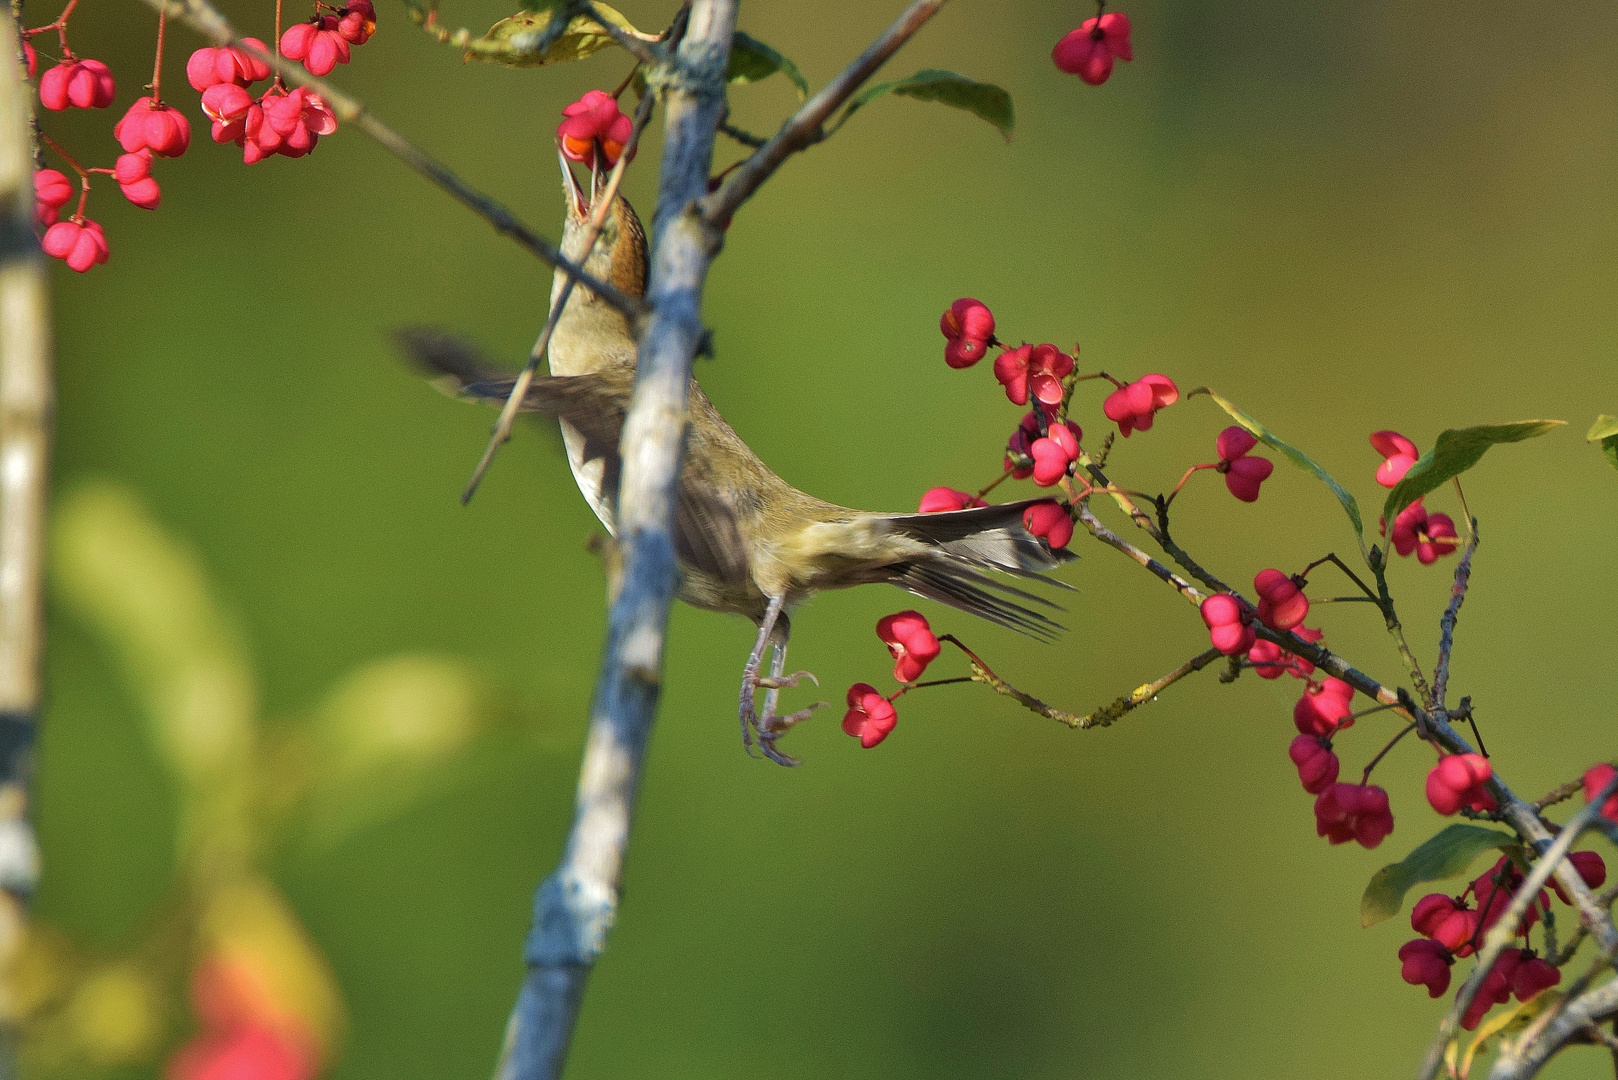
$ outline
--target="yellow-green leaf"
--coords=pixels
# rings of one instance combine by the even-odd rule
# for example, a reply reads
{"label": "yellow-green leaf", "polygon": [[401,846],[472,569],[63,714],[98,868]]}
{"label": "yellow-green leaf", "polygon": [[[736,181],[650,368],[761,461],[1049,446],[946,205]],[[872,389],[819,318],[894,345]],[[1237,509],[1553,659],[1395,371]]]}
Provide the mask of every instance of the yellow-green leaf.
{"label": "yellow-green leaf", "polygon": [[[567,15],[569,4],[564,0],[549,0],[533,9],[521,11],[496,23],[485,36],[469,43],[466,59],[517,67],[540,66],[584,59],[616,44],[603,25],[591,16],[581,14]],[[623,31],[644,38],[620,12],[604,3],[595,3],[594,8],[606,21]]]}
{"label": "yellow-green leaf", "polygon": [[1243,412],[1231,402],[1210,388],[1200,387],[1189,392],[1187,398],[1202,395],[1209,396],[1241,426],[1265,444],[1279,452],[1297,467],[1315,476],[1331,490],[1347,513],[1363,552],[1364,548],[1362,519],[1355,498],[1322,467],[1296,448],[1278,438],[1260,423]]}
{"label": "yellow-green leaf", "polygon": [[1598,416],[1586,437],[1588,442],[1599,442],[1605,455],[1614,467],[1618,469],[1618,417],[1604,414]]}
{"label": "yellow-green leaf", "polygon": [[800,101],[806,100],[809,92],[808,83],[795,63],[768,45],[740,31],[733,34],[727,77],[729,83],[754,83],[777,73],[785,75],[795,86]]}
{"label": "yellow-green leaf", "polygon": [[1479,826],[1457,823],[1448,826],[1416,848],[1401,862],[1385,866],[1374,875],[1362,896],[1361,907],[1362,926],[1369,927],[1399,913],[1407,891],[1418,884],[1460,876],[1480,853],[1493,849],[1503,850],[1516,844],[1516,838],[1510,834]]}
{"label": "yellow-green leaf", "polygon": [[1009,93],[999,86],[980,82],[953,72],[929,69],[901,80],[867,86],[851,98],[838,124],[846,123],[853,113],[876,98],[891,93],[924,101],[934,101],[969,111],[996,127],[1006,139],[1010,140],[1015,124],[1013,103]]}
{"label": "yellow-green leaf", "polygon": [[1440,434],[1432,449],[1421,456],[1389,494],[1384,506],[1383,516],[1390,526],[1398,514],[1418,499],[1474,466],[1491,445],[1521,441],[1542,435],[1566,424],[1559,420],[1531,420],[1520,422],[1446,430]]}
{"label": "yellow-green leaf", "polygon": [[1559,991],[1548,989],[1506,1011],[1487,1018],[1478,1028],[1473,1039],[1460,1059],[1458,1066],[1452,1062],[1452,1075],[1465,1080],[1476,1056],[1487,1051],[1489,1041],[1497,1036],[1510,1035],[1525,1029],[1532,1020],[1543,1012],[1547,1006],[1561,1001],[1564,995]]}

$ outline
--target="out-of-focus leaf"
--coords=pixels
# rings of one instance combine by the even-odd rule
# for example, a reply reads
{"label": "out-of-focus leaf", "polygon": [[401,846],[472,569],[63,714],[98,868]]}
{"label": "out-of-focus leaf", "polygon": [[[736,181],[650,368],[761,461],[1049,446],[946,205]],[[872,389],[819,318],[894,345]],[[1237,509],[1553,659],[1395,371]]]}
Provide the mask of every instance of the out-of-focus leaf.
{"label": "out-of-focus leaf", "polygon": [[1364,547],[1362,518],[1355,498],[1323,468],[1302,452],[1275,436],[1263,425],[1243,412],[1230,401],[1208,387],[1200,387],[1189,392],[1187,398],[1206,394],[1231,416],[1238,424],[1256,437],[1263,443],[1279,452],[1297,467],[1315,476],[1332,491],[1348,515],[1363,553]]}
{"label": "out-of-focus leaf", "polygon": [[226,882],[209,893],[201,918],[199,941],[207,974],[203,992],[221,998],[217,1004],[223,1011],[244,1000],[258,1010],[290,1018],[317,1044],[322,1059],[328,1060],[346,1025],[344,1006],[330,967],[277,890],[267,881],[253,877]]}
{"label": "out-of-focus leaf", "polygon": [[1399,513],[1418,499],[1474,466],[1491,445],[1520,441],[1545,434],[1566,423],[1559,420],[1530,420],[1521,422],[1479,426],[1442,432],[1431,449],[1421,456],[1389,494],[1384,505],[1383,517],[1391,525]]}
{"label": "out-of-focus leaf", "polygon": [[163,1031],[163,995],[154,978],[131,964],[121,963],[103,967],[90,973],[79,986],[68,1003],[65,1018],[81,1051],[90,1062],[103,1068],[143,1061],[153,1052]]}
{"label": "out-of-focus leaf", "polygon": [[1547,988],[1526,1002],[1518,1003],[1515,1007],[1486,1018],[1479,1026],[1471,1042],[1457,1064],[1452,1064],[1452,1074],[1463,1080],[1467,1077],[1475,1058],[1481,1053],[1487,1053],[1491,1039],[1515,1034],[1523,1030],[1550,1005],[1560,1002],[1564,995],[1559,991]]}
{"label": "out-of-focus leaf", "polygon": [[1463,873],[1480,853],[1492,849],[1507,850],[1518,843],[1512,834],[1473,825],[1456,823],[1448,826],[1413,850],[1403,861],[1385,866],[1374,875],[1362,896],[1361,907],[1362,926],[1369,927],[1399,913],[1407,892],[1417,884],[1456,877]]}
{"label": "out-of-focus leaf", "polygon": [[1015,124],[1013,103],[1009,93],[999,86],[980,82],[953,72],[929,69],[917,73],[905,79],[867,86],[852,97],[844,111],[838,125],[845,123],[860,108],[879,97],[891,93],[924,101],[935,101],[971,112],[997,128],[1006,139],[1010,140]]}
{"label": "out-of-focus leaf", "polygon": [[1587,442],[1599,442],[1605,455],[1614,468],[1618,468],[1618,417],[1603,414],[1598,416],[1587,435]]}
{"label": "out-of-focus leaf", "polygon": [[[587,15],[577,14],[567,17],[568,3],[564,0],[549,0],[497,22],[484,36],[468,44],[466,59],[517,67],[529,67],[581,60],[616,44],[601,22]],[[620,12],[604,3],[596,3],[595,8],[605,20],[621,30],[644,38]],[[565,26],[559,22],[565,16]]]}
{"label": "out-of-focus leaf", "polygon": [[110,484],[94,484],[70,493],[58,504],[52,546],[54,587],[69,607],[111,643],[150,722],[160,758],[193,790],[244,776],[253,744],[256,707],[253,680],[241,643],[212,598],[203,568],[187,546],[164,532],[130,491]]}
{"label": "out-of-focus leaf", "polygon": [[370,664],[347,677],[317,710],[308,729],[311,799],[306,811],[314,838],[330,844],[407,807],[446,774],[443,766],[481,731],[488,712],[479,680],[464,665],[442,658],[424,655],[405,655]]}
{"label": "out-of-focus leaf", "polygon": [[733,34],[727,77],[729,83],[750,83],[757,82],[779,72],[787,77],[795,86],[800,101],[806,100],[809,92],[808,83],[795,63],[768,45],[740,31]]}

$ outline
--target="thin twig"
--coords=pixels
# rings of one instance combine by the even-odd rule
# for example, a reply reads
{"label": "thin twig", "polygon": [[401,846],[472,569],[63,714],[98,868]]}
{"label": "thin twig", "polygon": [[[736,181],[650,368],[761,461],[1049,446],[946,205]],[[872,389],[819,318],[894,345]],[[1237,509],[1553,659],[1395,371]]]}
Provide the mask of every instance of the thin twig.
{"label": "thin twig", "polygon": [[1441,619],[1438,657],[1435,666],[1432,687],[1432,708],[1445,709],[1445,702],[1454,629],[1468,589],[1472,561],[1479,539],[1476,520],[1470,518],[1469,539],[1455,571],[1451,598]]}
{"label": "thin twig", "polygon": [[[469,504],[498,449],[510,440],[518,413],[557,325],[573,292],[576,278],[565,278],[561,292],[552,306],[548,318],[493,427],[490,439],[461,497],[462,506]],[[616,197],[626,168],[652,111],[657,96],[649,91],[641,100],[629,139],[625,143],[602,191],[598,196],[583,231],[580,246],[581,265],[587,264]]]}
{"label": "thin twig", "polygon": [[207,0],[141,0],[155,10],[168,12],[219,46],[233,46],[262,60],[287,82],[316,92],[331,108],[338,120],[354,125],[404,162],[542,261],[576,279],[629,319],[633,328],[647,315],[647,304],[586,273],[541,236],[531,230],[502,205],[465,183],[454,173],[376,117],[363,103],[309,73],[303,66],[245,42],[221,13]]}
{"label": "thin twig", "polygon": [[[48,491],[50,438],[54,399],[51,363],[52,342],[47,270],[34,229],[33,145],[29,110],[32,98],[22,65],[8,61],[0,75],[0,970],[10,971],[24,938],[25,909],[39,879],[39,855],[28,809],[35,725],[42,700],[42,664],[45,634],[42,575]],[[18,53],[17,23],[9,17],[0,33],[0,58]],[[8,1063],[14,1061],[15,1036],[9,1016],[0,1032],[0,1053]]]}
{"label": "thin twig", "polygon": [[1442,1022],[1418,1074],[1418,1080],[1432,1080],[1442,1063],[1445,1050],[1482,983],[1498,957],[1515,938],[1519,924],[1556,868],[1562,863],[1579,836],[1600,811],[1602,802],[1618,790],[1618,778],[1614,778],[1597,798],[1572,818],[1554,842],[1543,851],[1514,895],[1505,913],[1485,936],[1473,971],[1457,992],[1449,1012]]}
{"label": "thin twig", "polygon": [[701,201],[700,210],[704,221],[712,228],[722,228],[745,200],[792,154],[824,138],[824,122],[942,7],[947,0],[915,0],[871,46],[803,106],[729,177],[718,190]]}

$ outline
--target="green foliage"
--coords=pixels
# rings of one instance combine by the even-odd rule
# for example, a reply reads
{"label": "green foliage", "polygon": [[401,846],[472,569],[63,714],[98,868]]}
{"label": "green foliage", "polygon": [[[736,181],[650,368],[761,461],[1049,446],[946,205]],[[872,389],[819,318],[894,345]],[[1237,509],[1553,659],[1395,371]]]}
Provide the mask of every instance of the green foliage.
{"label": "green foliage", "polygon": [[1586,437],[1588,442],[1599,442],[1605,455],[1614,468],[1618,468],[1618,417],[1603,414],[1598,416]]}
{"label": "green foliage", "polygon": [[1413,850],[1404,860],[1384,867],[1373,876],[1361,898],[1361,926],[1369,927],[1398,914],[1408,891],[1417,884],[1460,876],[1479,854],[1490,849],[1508,850],[1517,844],[1515,837],[1507,833],[1475,825],[1456,823],[1448,826]]}
{"label": "green foliage", "polygon": [[[583,14],[567,15],[570,4],[565,0],[549,0],[497,22],[484,37],[469,43],[466,59],[517,67],[530,67],[581,60],[616,44],[600,21]],[[614,26],[626,32],[639,35],[637,30],[620,12],[604,3],[595,3],[595,10]]]}
{"label": "green foliage", "polygon": [[1559,420],[1530,420],[1519,422],[1446,430],[1440,434],[1432,449],[1421,456],[1387,497],[1383,513],[1385,520],[1392,523],[1398,514],[1418,499],[1474,466],[1491,445],[1521,441],[1545,434],[1566,423]]}
{"label": "green foliage", "polygon": [[841,126],[860,108],[879,97],[891,93],[924,101],[934,101],[969,111],[996,127],[1009,142],[1015,125],[1013,102],[1008,92],[994,84],[981,83],[953,72],[928,69],[901,80],[866,86],[850,99],[837,125]]}
{"label": "green foliage", "polygon": [[777,73],[785,75],[794,85],[800,102],[807,99],[809,88],[807,81],[795,63],[768,45],[740,31],[733,34],[727,79],[732,84],[757,82]]}
{"label": "green foliage", "polygon": [[1208,387],[1200,387],[1189,392],[1187,398],[1202,395],[1209,396],[1241,426],[1265,444],[1280,453],[1296,466],[1311,474],[1328,486],[1343,507],[1350,520],[1363,554],[1364,546],[1362,518],[1355,498],[1323,468],[1302,452],[1272,434],[1266,427],[1243,412],[1230,401]]}

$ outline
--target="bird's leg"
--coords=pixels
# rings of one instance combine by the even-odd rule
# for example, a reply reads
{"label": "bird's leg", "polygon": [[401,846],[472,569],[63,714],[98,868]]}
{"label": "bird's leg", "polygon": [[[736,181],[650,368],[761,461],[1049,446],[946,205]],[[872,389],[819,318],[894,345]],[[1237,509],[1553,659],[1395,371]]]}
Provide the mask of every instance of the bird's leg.
{"label": "bird's leg", "polygon": [[[784,597],[772,597],[761,624],[759,635],[744,671],[740,700],[740,712],[745,746],[751,751],[753,731],[757,732],[760,751],[771,760],[786,766],[797,765],[797,760],[777,749],[775,742],[796,724],[808,718],[814,710],[827,704],[823,701],[785,717],[776,715],[776,707],[781,689],[795,687],[804,676],[819,684],[814,676],[806,670],[783,676],[790,624],[781,611]],[[774,644],[770,676],[760,676],[764,652]],[[755,710],[755,695],[760,687],[767,691],[763,717],[758,716]]]}

